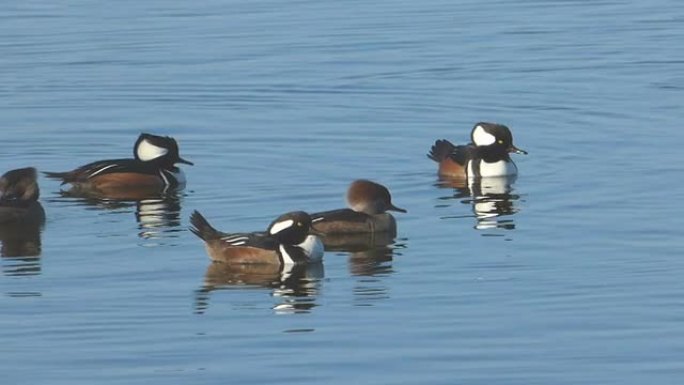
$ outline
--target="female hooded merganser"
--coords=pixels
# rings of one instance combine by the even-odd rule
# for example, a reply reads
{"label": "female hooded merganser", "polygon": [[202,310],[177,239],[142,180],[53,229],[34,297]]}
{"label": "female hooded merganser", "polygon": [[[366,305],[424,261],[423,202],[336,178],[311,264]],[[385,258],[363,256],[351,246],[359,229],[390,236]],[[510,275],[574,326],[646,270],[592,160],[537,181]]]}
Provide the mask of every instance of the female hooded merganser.
{"label": "female hooded merganser", "polygon": [[394,206],[391,201],[391,196],[387,188],[377,183],[367,180],[356,180],[349,186],[347,194],[347,201],[350,208],[327,211],[311,214],[313,230],[326,235],[337,234],[367,233],[391,231],[396,231],[396,222],[393,216],[385,211],[391,210],[406,213],[404,209]]}
{"label": "female hooded merganser", "polygon": [[39,188],[37,182],[37,173],[35,168],[29,167],[9,171],[0,177],[0,223],[6,224],[43,223],[45,218],[45,212],[38,200],[39,196]]}
{"label": "female hooded merganser", "polygon": [[61,179],[63,185],[68,183],[81,190],[101,192],[105,193],[110,191],[114,192],[129,189],[143,189],[161,191],[184,186],[185,182],[185,177],[181,169],[175,166],[175,163],[194,164],[180,157],[177,142],[172,138],[142,133],[134,145],[134,159],[120,159],[96,161],[67,172],[44,172],[49,177]]}
{"label": "female hooded merganser", "polygon": [[439,164],[438,174],[445,176],[473,179],[483,177],[508,176],[517,175],[517,167],[510,158],[509,153],[526,154],[528,153],[514,146],[511,132],[505,125],[483,122],[476,124],[472,130],[470,144],[457,146],[446,140],[437,140],[427,156]]}
{"label": "female hooded merganser", "polygon": [[266,232],[238,233],[225,233],[215,230],[199,212],[195,211],[191,216],[190,221],[192,226],[190,230],[205,242],[207,251],[212,261],[239,264],[275,264],[288,265],[320,261],[323,254],[323,247],[319,238],[311,233],[311,217],[307,213],[300,211],[292,212],[281,215],[270,224]]}

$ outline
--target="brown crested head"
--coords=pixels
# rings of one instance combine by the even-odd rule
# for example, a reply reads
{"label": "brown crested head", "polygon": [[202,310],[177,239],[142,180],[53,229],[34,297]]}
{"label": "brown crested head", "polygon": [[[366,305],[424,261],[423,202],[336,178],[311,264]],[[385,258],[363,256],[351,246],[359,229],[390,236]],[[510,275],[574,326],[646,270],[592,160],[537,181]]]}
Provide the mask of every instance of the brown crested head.
{"label": "brown crested head", "polygon": [[7,172],[0,177],[0,201],[36,201],[39,197],[39,189],[37,181],[37,172],[35,168],[31,167],[16,169]]}
{"label": "brown crested head", "polygon": [[348,189],[347,196],[347,201],[350,208],[355,211],[373,215],[383,213],[387,211],[391,211],[406,212],[406,210],[392,205],[391,196],[387,188],[380,184],[367,180],[362,179],[353,181]]}

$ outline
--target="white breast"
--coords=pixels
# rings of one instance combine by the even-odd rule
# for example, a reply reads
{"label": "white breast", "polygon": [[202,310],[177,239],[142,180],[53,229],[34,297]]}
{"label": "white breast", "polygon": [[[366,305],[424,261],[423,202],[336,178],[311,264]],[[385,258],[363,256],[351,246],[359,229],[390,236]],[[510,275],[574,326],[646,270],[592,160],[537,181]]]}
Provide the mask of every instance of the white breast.
{"label": "white breast", "polygon": [[179,167],[177,172],[164,169],[159,170],[159,175],[163,178],[164,182],[167,187],[173,184],[170,179],[171,178],[175,179],[179,188],[183,188],[185,186],[186,182],[185,174],[183,172]]}
{"label": "white breast", "polygon": [[[321,260],[324,252],[324,247],[319,237],[312,235],[308,235],[306,239],[301,243],[296,246],[302,249],[308,258],[308,262],[316,262]],[[285,265],[293,265],[297,263],[288,253],[286,247],[282,245],[279,245],[279,250],[282,257],[282,263]]]}
{"label": "white breast", "polygon": [[306,239],[301,243],[298,246],[304,250],[309,257],[309,261],[321,261],[324,251],[324,247],[319,237],[312,235],[308,235]]}
{"label": "white breast", "polygon": [[171,172],[178,183],[181,186],[186,184],[186,178],[184,173],[179,167],[177,172]]}
{"label": "white breast", "polygon": [[473,161],[469,161],[467,171],[469,178],[474,178],[475,174],[473,164],[473,162],[480,162],[480,166],[479,168],[481,177],[496,177],[516,175],[517,173],[517,168],[515,164],[511,161],[507,161],[503,160],[491,163],[486,162],[483,160],[478,159]]}

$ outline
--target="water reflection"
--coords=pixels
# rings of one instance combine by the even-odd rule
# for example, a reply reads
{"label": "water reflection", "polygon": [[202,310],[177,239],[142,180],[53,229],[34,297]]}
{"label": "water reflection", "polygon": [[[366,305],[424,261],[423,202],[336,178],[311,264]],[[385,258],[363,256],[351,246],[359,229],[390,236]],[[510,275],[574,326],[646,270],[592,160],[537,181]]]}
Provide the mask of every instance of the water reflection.
{"label": "water reflection", "polygon": [[397,249],[404,247],[404,245],[395,243],[396,228],[389,232],[368,233],[358,234],[326,235],[323,239],[326,251],[335,252],[348,256],[348,268],[351,275],[356,277],[352,290],[356,306],[372,306],[375,302],[390,298],[390,291],[385,278],[394,272],[392,264]]}
{"label": "water reflection", "polygon": [[322,238],[326,251],[349,253],[349,270],[352,275],[359,276],[372,276],[380,274],[392,273],[392,264],[394,249],[390,246],[394,241],[396,234],[396,227],[392,231],[375,233],[347,234],[325,235]]}
{"label": "water reflection", "polygon": [[294,265],[284,266],[263,264],[259,265],[210,263],[205,274],[203,287],[196,291],[195,304],[195,313],[200,314],[205,313],[209,306],[211,293],[218,290],[225,290],[238,288],[245,289],[266,289],[276,301],[272,306],[273,310],[277,313],[305,313],[317,306],[316,298],[320,290],[320,282],[324,275],[323,263],[313,263],[305,265]]}
{"label": "water reflection", "polygon": [[159,237],[172,229],[180,227],[181,223],[181,207],[179,197],[175,195],[144,199],[136,202],[136,211],[135,216],[140,230],[139,237],[147,239],[154,239]]}
{"label": "water reflection", "polygon": [[[443,200],[458,200],[462,203],[471,205],[472,211],[476,220],[474,228],[480,230],[497,229],[512,230],[516,228],[513,215],[519,211],[515,203],[520,199],[519,195],[513,194],[513,184],[516,179],[515,175],[509,177],[493,177],[474,180],[440,178],[437,186],[441,188],[451,188],[456,191],[453,195],[439,198]],[[462,218],[467,216],[457,215],[443,217],[444,219],[451,218]]]}
{"label": "water reflection", "polygon": [[44,216],[39,220],[34,222],[20,223],[8,223],[0,224],[0,254],[3,259],[3,273],[8,276],[17,276],[36,275],[40,274],[41,270],[40,256],[41,252],[41,234],[44,224]]}
{"label": "water reflection", "polygon": [[110,195],[104,196],[93,194],[87,194],[72,189],[60,192],[63,197],[75,200],[78,204],[104,210],[116,210],[130,208],[134,208],[139,231],[139,237],[147,240],[174,237],[173,233],[181,231],[181,194],[177,191],[171,191],[164,193],[156,193],[140,191],[128,192],[124,195],[114,197]]}

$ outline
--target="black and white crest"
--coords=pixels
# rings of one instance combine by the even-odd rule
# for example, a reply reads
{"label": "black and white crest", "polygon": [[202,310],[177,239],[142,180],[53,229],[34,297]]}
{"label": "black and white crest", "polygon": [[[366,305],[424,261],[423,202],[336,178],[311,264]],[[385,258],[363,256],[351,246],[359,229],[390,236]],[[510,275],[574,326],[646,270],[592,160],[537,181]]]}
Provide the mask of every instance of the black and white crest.
{"label": "black and white crest", "polygon": [[175,139],[167,136],[160,136],[144,133],[138,137],[138,138],[134,146],[134,153],[135,159],[145,162],[152,162],[152,161],[164,163],[170,165],[177,163],[183,163],[191,165],[194,164],[180,157],[178,144]]}
{"label": "black and white crest", "polygon": [[178,154],[178,147],[176,142],[173,138],[165,137],[142,133],[138,138],[134,146],[134,155],[136,159],[146,162],[162,157],[170,153],[172,154]]}
{"label": "black and white crest", "polygon": [[282,215],[272,222],[268,228],[268,233],[281,243],[287,245],[296,245],[304,241],[309,233],[311,226],[311,217],[307,213],[300,211],[287,213]]}

